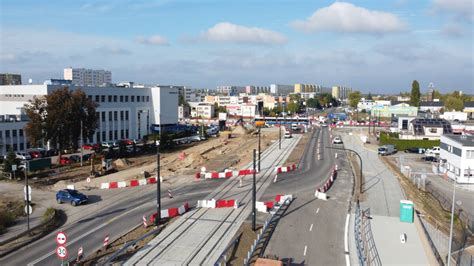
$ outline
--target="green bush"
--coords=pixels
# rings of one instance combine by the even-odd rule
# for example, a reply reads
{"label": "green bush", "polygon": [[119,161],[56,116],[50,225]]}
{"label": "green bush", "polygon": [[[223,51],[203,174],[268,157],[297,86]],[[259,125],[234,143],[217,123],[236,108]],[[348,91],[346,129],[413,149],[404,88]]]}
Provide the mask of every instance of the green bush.
{"label": "green bush", "polygon": [[2,233],[5,229],[7,227],[13,224],[14,222],[14,217],[12,213],[8,212],[0,212],[0,233]]}
{"label": "green bush", "polygon": [[44,212],[42,219],[43,223],[44,223],[48,222],[51,217],[54,216],[54,215],[56,211],[54,208],[50,207]]}
{"label": "green bush", "polygon": [[385,133],[381,133],[380,138],[380,145],[385,145],[389,144],[394,145],[400,151],[406,150],[406,149],[414,147],[428,148],[432,148],[434,146],[439,146],[441,141],[437,140],[402,140],[398,139],[398,133],[391,133],[387,134]]}

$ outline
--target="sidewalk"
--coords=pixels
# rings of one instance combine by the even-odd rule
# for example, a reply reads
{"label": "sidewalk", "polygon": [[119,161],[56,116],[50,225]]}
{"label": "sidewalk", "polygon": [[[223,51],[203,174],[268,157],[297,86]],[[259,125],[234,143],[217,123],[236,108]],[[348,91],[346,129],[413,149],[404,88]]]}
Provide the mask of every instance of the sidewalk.
{"label": "sidewalk", "polygon": [[[370,225],[366,230],[372,234],[376,249],[382,265],[400,265],[404,264],[429,265],[431,254],[427,254],[425,245],[421,236],[422,232],[418,232],[415,223],[403,223],[399,221],[400,211],[400,200],[406,199],[396,176],[381,162],[376,151],[372,145],[368,148],[362,143],[358,135],[341,134],[345,148],[354,150],[361,156],[363,163],[363,171],[365,181],[363,185],[363,196],[365,200],[360,202],[361,209],[365,209],[370,208],[370,216],[369,221]],[[358,264],[357,250],[355,245],[354,226],[354,213],[352,213],[349,233],[350,241],[350,249],[351,263]],[[407,243],[401,243],[400,235],[406,234]]]}

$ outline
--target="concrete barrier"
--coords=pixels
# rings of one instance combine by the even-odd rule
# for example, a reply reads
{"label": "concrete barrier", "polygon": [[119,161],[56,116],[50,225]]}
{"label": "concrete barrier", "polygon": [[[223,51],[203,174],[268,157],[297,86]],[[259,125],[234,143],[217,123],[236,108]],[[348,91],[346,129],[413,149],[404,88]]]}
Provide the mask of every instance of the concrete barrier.
{"label": "concrete barrier", "polygon": [[[189,206],[190,205],[186,202],[185,204],[180,206],[180,207],[161,210],[160,214],[162,219],[165,218],[171,218],[176,217],[185,213],[190,209]],[[156,217],[157,213],[152,213],[154,214],[150,215],[150,222],[153,223],[155,222]]]}

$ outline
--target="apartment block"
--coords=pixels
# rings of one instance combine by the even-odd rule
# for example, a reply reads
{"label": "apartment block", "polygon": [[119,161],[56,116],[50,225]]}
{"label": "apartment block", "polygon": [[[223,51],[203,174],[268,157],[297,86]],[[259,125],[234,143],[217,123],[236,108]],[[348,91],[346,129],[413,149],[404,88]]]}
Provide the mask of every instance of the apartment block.
{"label": "apartment block", "polygon": [[64,68],[64,80],[71,80],[73,85],[82,86],[103,86],[112,83],[112,75],[110,71],[102,70],[96,70],[80,68]]}

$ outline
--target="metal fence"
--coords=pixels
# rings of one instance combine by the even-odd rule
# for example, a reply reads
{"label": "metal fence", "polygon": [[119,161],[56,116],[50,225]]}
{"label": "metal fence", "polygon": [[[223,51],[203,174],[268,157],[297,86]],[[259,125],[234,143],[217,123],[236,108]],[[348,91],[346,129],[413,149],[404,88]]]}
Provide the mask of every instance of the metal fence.
{"label": "metal fence", "polygon": [[357,252],[359,264],[363,266],[368,265],[382,265],[375,243],[372,232],[370,222],[370,209],[361,210],[359,205],[357,203],[355,210],[355,223],[354,232]]}

